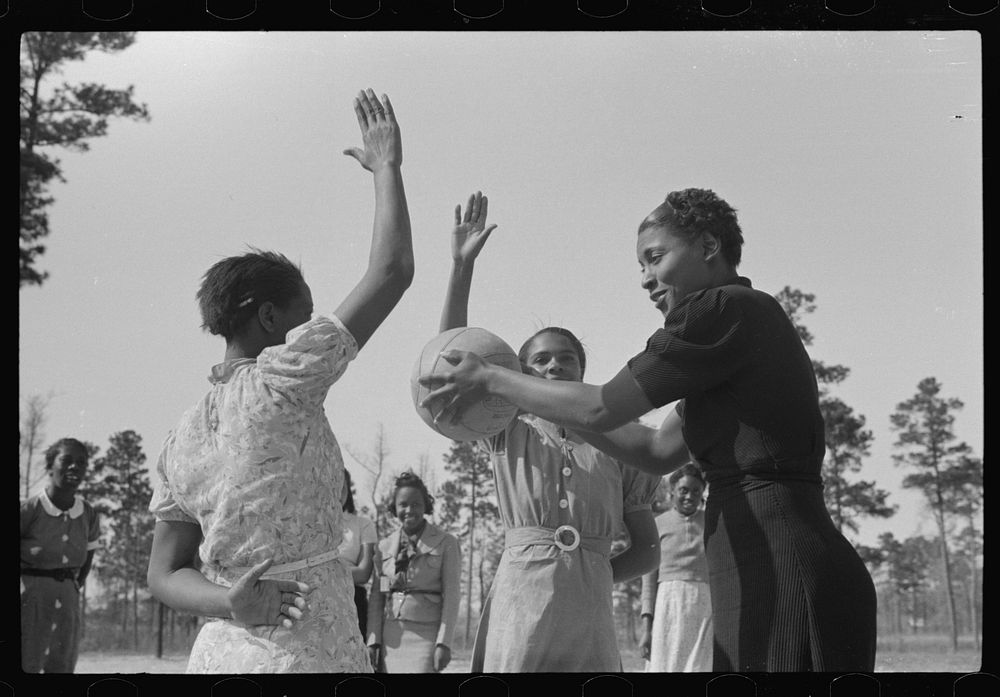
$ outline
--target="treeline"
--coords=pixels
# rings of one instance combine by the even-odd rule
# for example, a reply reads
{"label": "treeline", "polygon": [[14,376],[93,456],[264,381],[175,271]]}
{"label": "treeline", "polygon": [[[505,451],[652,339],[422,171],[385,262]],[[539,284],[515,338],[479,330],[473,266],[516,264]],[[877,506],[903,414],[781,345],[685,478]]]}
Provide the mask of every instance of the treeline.
{"label": "treeline", "polygon": [[[934,537],[912,536],[900,541],[890,532],[882,533],[875,548],[855,543],[875,579],[879,595],[879,632],[884,642],[910,634],[948,634],[953,649],[959,648],[959,636],[970,636],[979,650],[982,630],[983,462],[953,433],[956,414],[964,406],[959,399],[944,397],[935,377],[919,381],[915,394],[899,403],[889,419],[895,435],[893,463],[906,471],[902,486],[920,491],[936,528]],[[93,579],[83,595],[85,628],[83,647],[161,652],[189,648],[199,620],[171,612],[152,599],[145,582],[154,522],[147,508],[152,492],[140,435],[128,429],[112,435],[105,451],[90,443],[91,465],[80,492],[102,513],[102,546],[95,558]],[[383,427],[378,424],[370,451],[360,452],[348,445],[344,453],[368,474],[368,501],[354,497],[360,513],[374,519],[380,538],[396,529],[387,511],[395,477],[407,468],[422,477],[435,497],[434,521],[458,536],[462,550],[462,598],[456,642],[469,649],[503,549],[504,538],[488,456],[473,444],[454,442],[444,457],[442,482],[426,456],[411,459],[401,467],[390,465],[391,453]],[[888,492],[859,476],[874,439],[865,419],[835,394],[837,386],[849,377],[850,368],[814,361],[826,431],[826,456],[823,467],[824,496],[835,525],[851,540],[857,535],[861,517],[888,519],[897,511]],[[20,491],[25,497],[44,480],[43,445],[46,399],[30,396],[20,417]],[[634,646],[638,635],[640,579],[615,586],[615,606],[622,648]],[[814,296],[786,287],[777,296],[808,347],[814,339],[803,323],[803,316],[815,310]],[[629,542],[623,531],[614,542],[612,553],[623,551]]]}

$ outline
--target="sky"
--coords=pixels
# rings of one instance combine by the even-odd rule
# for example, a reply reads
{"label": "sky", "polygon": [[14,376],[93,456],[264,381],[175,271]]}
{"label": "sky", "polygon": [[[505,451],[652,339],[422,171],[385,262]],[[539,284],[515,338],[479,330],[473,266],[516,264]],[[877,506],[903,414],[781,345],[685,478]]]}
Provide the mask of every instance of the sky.
{"label": "sky", "polygon": [[139,32],[133,45],[119,54],[93,53],[57,79],[133,88],[153,116],[149,122],[114,121],[86,153],[57,152],[66,182],[54,184],[47,251],[39,261],[49,280],[19,292],[19,397],[48,396],[45,443],[70,435],[107,447],[110,434],[131,428],[140,434],[151,466],[170,427],[208,388],[209,367],[223,359],[224,341],[202,331],[195,296],[201,276],[216,260],[256,247],[280,251],[301,265],[319,313],[332,311],[358,280],[366,264],[373,216],[373,178],[342,150],[362,143],[351,100],[362,87],[390,95],[403,136],[403,170],[416,258],[416,278],[401,302],[331,391],[324,407],[363,500],[369,479],[350,453],[369,454],[381,423],[393,471],[429,462],[440,485],[449,441],[422,423],[411,401],[411,372],[421,349],[436,333],[450,265],[449,239],[455,207],[478,189],[489,197],[489,221],[498,225],[477,263],[469,310],[470,325],[488,328],[516,348],[538,328],[554,323],[574,330],[588,349],[588,382],[609,381],[663,321],[640,286],[635,247],[637,225],[671,191],[694,186],[712,189],[737,209],[745,240],[741,273],[772,295],[787,285],[815,295],[816,310],[804,322],[815,337],[810,356],[852,370],[834,392],[866,420],[875,440],[859,477],[877,482],[900,509],[892,519],[864,520],[857,541],[872,545],[885,530],[902,537],[934,533],[921,497],[899,485],[906,471],[894,465],[890,414],[930,375],[941,383],[943,396],[962,399],[954,432],[983,455],[982,65],[980,35],[975,32],[316,32]]}

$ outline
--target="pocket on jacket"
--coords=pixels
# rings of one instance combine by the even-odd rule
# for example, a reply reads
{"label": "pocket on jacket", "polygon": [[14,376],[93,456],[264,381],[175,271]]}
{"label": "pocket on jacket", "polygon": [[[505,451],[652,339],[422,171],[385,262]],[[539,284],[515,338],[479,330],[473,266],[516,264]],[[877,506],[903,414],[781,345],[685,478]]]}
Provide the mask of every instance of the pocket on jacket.
{"label": "pocket on jacket", "polygon": [[405,596],[398,609],[397,614],[399,619],[416,622],[441,622],[441,607],[442,599],[440,595],[436,594],[414,592]]}

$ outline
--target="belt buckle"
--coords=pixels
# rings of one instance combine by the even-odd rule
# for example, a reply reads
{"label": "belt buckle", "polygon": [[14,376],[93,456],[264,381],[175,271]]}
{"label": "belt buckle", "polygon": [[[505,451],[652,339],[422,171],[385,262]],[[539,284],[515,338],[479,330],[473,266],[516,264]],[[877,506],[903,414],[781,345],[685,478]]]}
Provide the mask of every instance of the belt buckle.
{"label": "belt buckle", "polygon": [[[570,525],[562,525],[555,530],[553,536],[555,545],[560,549],[564,551],[572,551],[579,547],[581,538],[577,529]],[[573,537],[573,541],[569,544],[563,543],[562,535],[566,533],[571,533]]]}

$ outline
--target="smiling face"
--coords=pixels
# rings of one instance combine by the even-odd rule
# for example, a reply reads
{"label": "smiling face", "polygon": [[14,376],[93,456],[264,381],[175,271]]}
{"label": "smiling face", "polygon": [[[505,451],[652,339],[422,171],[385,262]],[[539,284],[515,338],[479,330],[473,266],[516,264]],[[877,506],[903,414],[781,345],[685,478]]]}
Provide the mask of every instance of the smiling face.
{"label": "smiling face", "polygon": [[698,478],[688,475],[684,475],[675,484],[673,490],[675,505],[679,513],[685,516],[689,516],[697,511],[702,501],[704,490],[704,486]]}
{"label": "smiling face", "polygon": [[53,461],[52,465],[48,469],[48,475],[52,486],[59,491],[74,492],[82,482],[88,465],[88,455],[85,449],[77,445],[70,444],[61,446]]}
{"label": "smiling face", "polygon": [[400,521],[405,532],[411,534],[417,531],[423,522],[426,507],[424,497],[421,491],[415,487],[406,486],[398,489],[395,495],[396,518]]}
{"label": "smiling face", "polygon": [[571,340],[564,335],[552,332],[543,332],[532,339],[528,349],[525,363],[537,376],[552,380],[581,381],[583,372],[579,355]]}
{"label": "smiling face", "polygon": [[706,249],[706,243],[711,245],[715,239],[705,233],[689,237],[678,235],[665,224],[657,224],[645,228],[638,233],[637,256],[641,272],[641,284],[658,310],[665,316],[688,294],[709,287],[713,283],[710,265],[711,249]]}

